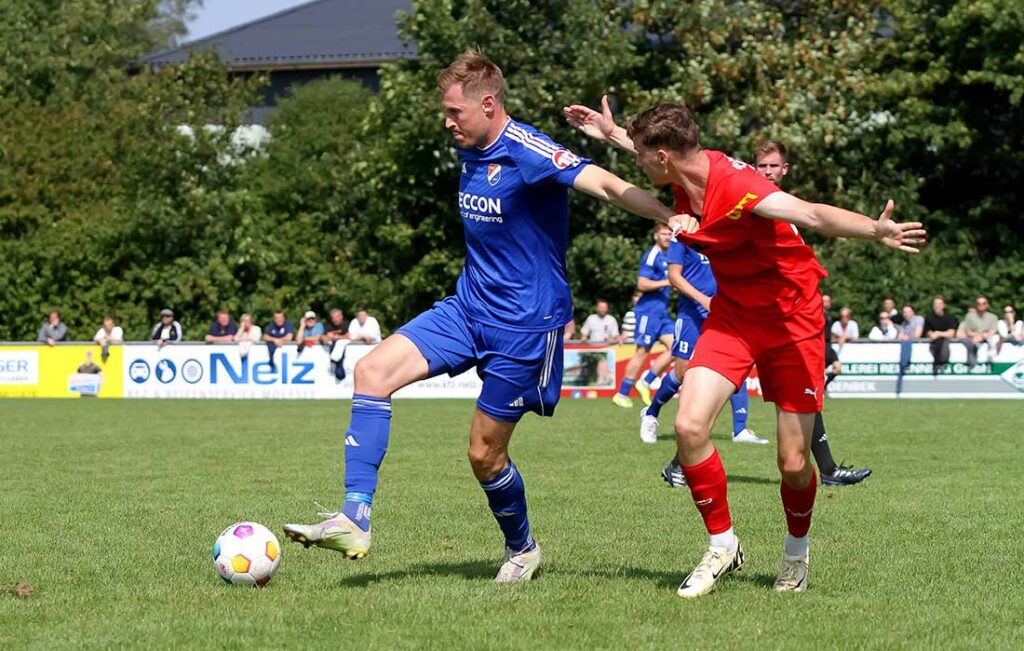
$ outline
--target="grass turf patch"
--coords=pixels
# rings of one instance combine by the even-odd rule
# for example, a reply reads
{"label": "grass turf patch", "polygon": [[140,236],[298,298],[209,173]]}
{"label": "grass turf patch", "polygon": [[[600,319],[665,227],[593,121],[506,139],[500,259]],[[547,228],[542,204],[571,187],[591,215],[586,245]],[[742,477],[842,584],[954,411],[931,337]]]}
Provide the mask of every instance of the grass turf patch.
{"label": "grass turf patch", "polygon": [[[1017,560],[1024,489],[1017,479],[1020,406],[1012,401],[829,401],[825,416],[836,458],[871,466],[875,474],[861,486],[820,490],[812,530],[810,589],[803,595],[776,595],[771,589],[785,531],[773,447],[729,443],[727,413],[714,434],[730,478],[730,504],[748,559],[743,571],[722,581],[711,595],[691,603],[676,599],[673,590],[705,550],[707,537],[687,491],[666,489],[658,473],[675,449],[670,437],[674,404],[666,408],[658,446],[639,443],[637,414],[601,401],[565,400],[553,420],[527,416],[513,438],[512,453],[526,481],[532,525],[545,557],[538,580],[521,586],[492,583],[502,552],[501,537],[465,456],[472,401],[398,401],[374,513],[374,549],[366,560],[352,563],[331,552],[288,544],[280,533],[282,523],[315,521],[314,500],[336,507],[341,499],[342,442],[349,402],[5,400],[0,444],[0,646],[175,646],[227,648],[336,645],[355,648],[526,648],[833,647],[1011,647],[1024,636],[1024,575]],[[266,590],[226,586],[213,571],[211,546],[222,528],[240,519],[262,522],[281,537],[285,557]],[[774,432],[772,407],[754,400],[750,426],[765,436]]]}

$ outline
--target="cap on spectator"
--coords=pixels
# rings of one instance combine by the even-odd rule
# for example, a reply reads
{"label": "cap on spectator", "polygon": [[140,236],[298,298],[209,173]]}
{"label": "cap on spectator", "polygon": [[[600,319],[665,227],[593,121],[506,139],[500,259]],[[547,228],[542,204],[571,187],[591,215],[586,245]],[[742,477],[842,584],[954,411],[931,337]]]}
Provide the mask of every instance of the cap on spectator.
{"label": "cap on spectator", "polygon": [[310,310],[304,314],[304,318],[307,319],[312,318],[316,318],[316,314],[314,311]]}
{"label": "cap on spectator", "polygon": [[174,316],[174,312],[170,309],[168,308],[164,308],[166,309],[161,310],[160,315],[162,317],[166,316],[170,316],[172,317]]}

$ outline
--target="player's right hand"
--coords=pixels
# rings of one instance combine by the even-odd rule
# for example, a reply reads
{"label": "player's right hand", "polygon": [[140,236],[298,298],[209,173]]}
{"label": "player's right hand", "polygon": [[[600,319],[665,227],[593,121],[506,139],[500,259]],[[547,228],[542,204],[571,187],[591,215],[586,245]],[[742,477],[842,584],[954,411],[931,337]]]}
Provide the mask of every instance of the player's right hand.
{"label": "player's right hand", "polygon": [[680,233],[693,233],[697,231],[699,227],[699,221],[693,217],[687,214],[677,214],[668,220],[668,225],[672,230],[672,239],[676,239]]}
{"label": "player's right hand", "polygon": [[570,125],[582,131],[588,136],[600,141],[607,141],[611,136],[616,126],[608,101],[607,95],[603,95],[601,101],[602,109],[600,113],[588,107],[580,105],[572,105],[563,108],[564,116]]}

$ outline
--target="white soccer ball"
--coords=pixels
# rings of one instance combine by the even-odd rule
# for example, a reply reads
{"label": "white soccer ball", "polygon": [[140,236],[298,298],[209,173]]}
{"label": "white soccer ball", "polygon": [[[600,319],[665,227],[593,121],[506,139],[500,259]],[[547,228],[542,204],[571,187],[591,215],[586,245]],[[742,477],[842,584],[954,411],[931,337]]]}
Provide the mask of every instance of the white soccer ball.
{"label": "white soccer ball", "polygon": [[267,584],[277,569],[281,559],[281,549],[278,539],[269,529],[257,523],[251,522],[240,522],[232,525],[225,529],[216,540],[213,550],[214,566],[221,579],[230,584],[263,586]]}

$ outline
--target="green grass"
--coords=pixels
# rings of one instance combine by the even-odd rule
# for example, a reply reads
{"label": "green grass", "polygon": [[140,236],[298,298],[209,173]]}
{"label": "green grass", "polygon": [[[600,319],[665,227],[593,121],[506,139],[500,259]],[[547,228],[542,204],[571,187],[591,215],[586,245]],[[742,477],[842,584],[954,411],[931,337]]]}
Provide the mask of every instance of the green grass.
{"label": "green grass", "polygon": [[[829,401],[826,416],[837,457],[874,467],[875,474],[863,486],[821,490],[814,518],[810,591],[801,595],[776,595],[770,589],[785,532],[772,447],[734,446],[725,439],[726,415],[715,434],[728,472],[733,517],[747,553],[747,566],[705,598],[687,603],[674,597],[675,586],[703,553],[707,538],[687,492],[666,489],[657,474],[674,449],[667,434],[657,447],[639,444],[635,416],[604,401],[564,400],[555,419],[526,418],[513,440],[514,457],[526,480],[533,527],[546,555],[539,580],[521,586],[492,583],[502,550],[500,536],[464,455],[471,401],[398,401],[391,442],[374,511],[374,550],[366,561],[348,562],[331,552],[286,544],[280,570],[266,590],[225,586],[214,573],[210,551],[217,534],[231,522],[251,518],[279,531],[283,522],[315,520],[313,500],[337,504],[348,402],[0,401],[0,647],[130,647],[491,648],[893,648],[1018,648],[1024,636],[1024,579],[1020,559],[1024,494],[1019,469],[1021,406],[1015,402],[897,401]],[[771,407],[754,400],[751,424],[760,433],[773,432]],[[15,596],[15,583],[31,584],[32,595]]]}

